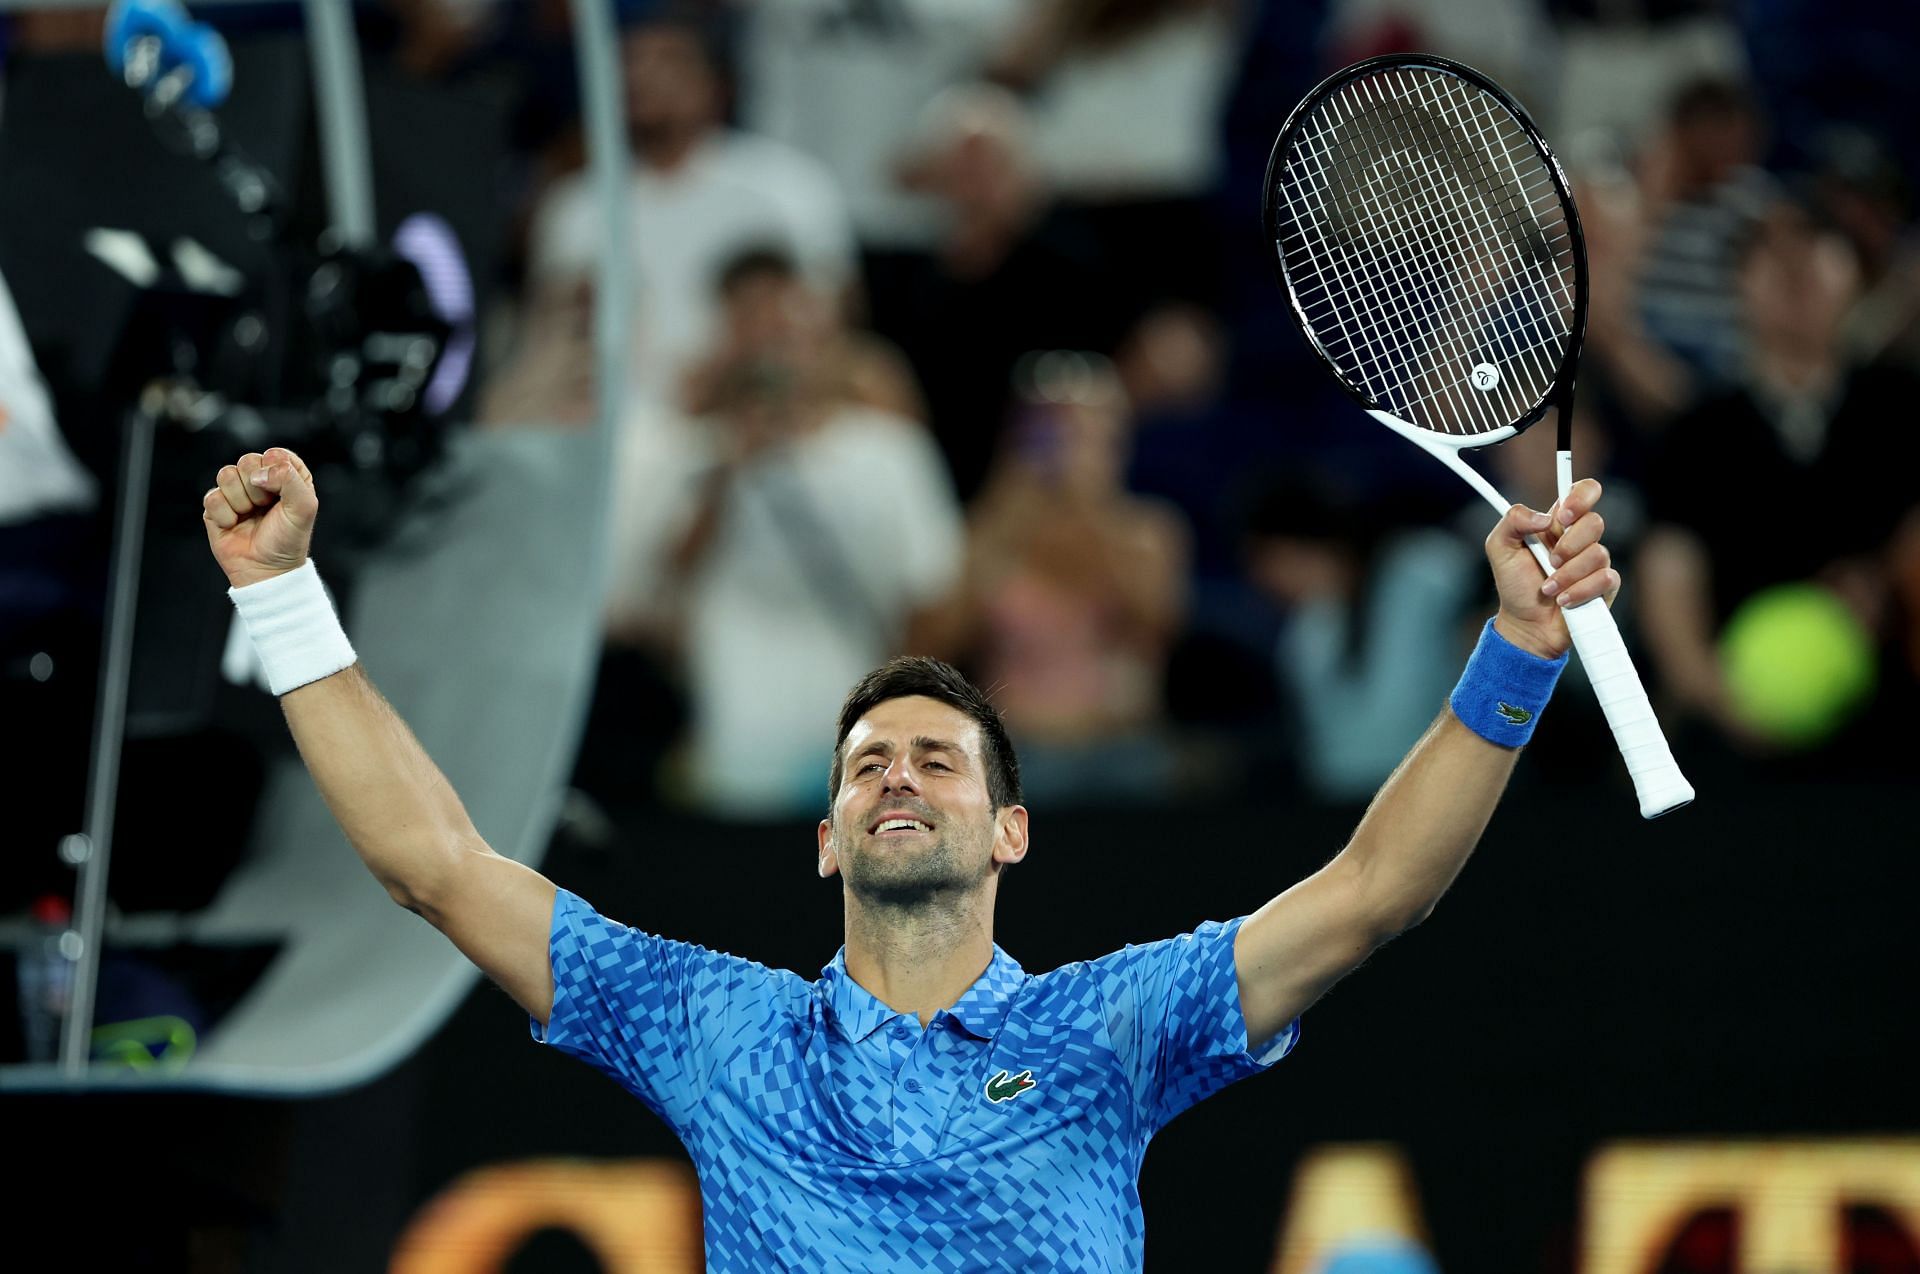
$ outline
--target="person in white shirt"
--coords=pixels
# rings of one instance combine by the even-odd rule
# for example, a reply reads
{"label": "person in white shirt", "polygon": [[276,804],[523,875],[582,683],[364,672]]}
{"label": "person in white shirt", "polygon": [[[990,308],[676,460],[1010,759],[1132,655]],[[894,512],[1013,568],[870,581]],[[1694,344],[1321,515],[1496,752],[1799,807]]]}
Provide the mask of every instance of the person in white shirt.
{"label": "person in white shirt", "polygon": [[789,143],[824,163],[844,193],[861,247],[869,254],[932,252],[943,230],[942,210],[934,197],[902,187],[898,173],[925,107],[942,90],[975,77],[1026,7],[1026,0],[756,0],[743,13],[742,120],[758,134]]}
{"label": "person in white shirt", "polygon": [[34,362],[28,341],[4,279],[0,279],[0,526],[19,525],[43,516],[91,511],[97,504],[98,494],[93,477],[74,459],[56,424],[50,396]]}
{"label": "person in white shirt", "polygon": [[917,649],[925,626],[959,581],[963,540],[961,513],[941,455],[921,424],[849,396],[835,356],[837,321],[796,273],[785,277],[786,301],[768,305],[778,274],[763,261],[752,288],[730,288],[727,304],[761,310],[753,339],[733,342],[727,366],[710,371],[711,415],[698,423],[714,460],[674,562],[684,589],[684,660],[692,720],[689,758],[694,797],[713,812],[744,817],[786,817],[818,807],[820,766],[830,750],[816,728],[821,711],[832,712],[850,679],[893,654]]}
{"label": "person in white shirt", "polygon": [[36,653],[49,630],[64,623],[97,624],[105,565],[105,529],[92,519],[100,498],[94,476],[75,459],[57,425],[50,394],[38,370],[9,290],[0,278],[0,664],[10,671],[23,651]]}
{"label": "person in white shirt", "polygon": [[[634,159],[628,208],[635,294],[635,347],[629,362],[633,392],[664,402],[678,401],[687,367],[708,345],[716,320],[712,283],[727,262],[749,247],[774,247],[791,255],[810,284],[840,296],[856,282],[854,237],[843,201],[830,175],[815,161],[781,143],[724,127],[726,82],[712,20],[674,8],[649,14],[623,34],[627,118]],[[585,173],[556,181],[536,211],[529,259],[534,290],[574,288],[597,272],[601,213]]]}

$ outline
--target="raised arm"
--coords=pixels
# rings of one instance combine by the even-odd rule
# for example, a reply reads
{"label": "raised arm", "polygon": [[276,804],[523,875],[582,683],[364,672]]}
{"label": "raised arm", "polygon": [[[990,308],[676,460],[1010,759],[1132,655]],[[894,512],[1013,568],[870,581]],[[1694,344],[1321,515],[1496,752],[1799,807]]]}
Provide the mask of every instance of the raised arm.
{"label": "raised arm", "polygon": [[[356,664],[283,693],[280,702],[300,752],[325,801],[368,868],[398,904],[423,916],[538,1020],[547,1021],[553,997],[547,939],[556,888],[536,871],[494,853],[473,826],[459,798],[401,719]],[[311,472],[294,453],[277,447],[224,467],[203,500],[203,517],[213,555],[237,590],[285,577],[305,564],[318,503]],[[301,640],[305,634],[277,634],[273,640]]]}
{"label": "raised arm", "polygon": [[[1518,749],[1500,746],[1468,728],[1450,710],[1444,711],[1382,787],[1346,847],[1323,868],[1270,901],[1244,923],[1235,939],[1236,970],[1250,1044],[1271,1038],[1382,944],[1426,917],[1461,870],[1491,816],[1515,763]],[[1599,484],[1589,479],[1577,484],[1551,517],[1516,505],[1500,520],[1485,543],[1501,600],[1494,626],[1501,638],[1529,656],[1553,661],[1565,654],[1571,643],[1559,608],[1615,593],[1620,581],[1600,540]],[[1523,540],[1530,533],[1544,534],[1557,561],[1554,596],[1543,595],[1541,575]]]}

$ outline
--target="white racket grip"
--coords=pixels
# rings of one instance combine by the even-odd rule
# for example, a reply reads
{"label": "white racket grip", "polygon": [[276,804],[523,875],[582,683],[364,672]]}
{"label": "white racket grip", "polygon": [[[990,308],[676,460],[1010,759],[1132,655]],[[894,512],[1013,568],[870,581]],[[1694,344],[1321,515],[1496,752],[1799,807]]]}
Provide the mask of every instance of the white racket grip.
{"label": "white racket grip", "polygon": [[1562,611],[1573,643],[1625,761],[1637,793],[1643,818],[1651,819],[1687,805],[1696,794],[1677,765],[1612,614],[1603,599],[1596,599]]}

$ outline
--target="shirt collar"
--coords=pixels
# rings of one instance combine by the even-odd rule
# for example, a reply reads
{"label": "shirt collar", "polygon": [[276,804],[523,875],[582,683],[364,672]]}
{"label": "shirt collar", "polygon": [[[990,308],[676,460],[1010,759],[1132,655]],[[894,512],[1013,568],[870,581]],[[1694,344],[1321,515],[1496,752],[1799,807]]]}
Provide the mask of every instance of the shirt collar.
{"label": "shirt collar", "polygon": [[[993,1038],[1003,1023],[1015,994],[1028,977],[1019,964],[995,943],[989,966],[947,1011],[968,1033],[984,1040]],[[883,1003],[856,982],[846,970],[844,946],[821,972],[827,1015],[844,1038],[858,1043],[901,1014]]]}

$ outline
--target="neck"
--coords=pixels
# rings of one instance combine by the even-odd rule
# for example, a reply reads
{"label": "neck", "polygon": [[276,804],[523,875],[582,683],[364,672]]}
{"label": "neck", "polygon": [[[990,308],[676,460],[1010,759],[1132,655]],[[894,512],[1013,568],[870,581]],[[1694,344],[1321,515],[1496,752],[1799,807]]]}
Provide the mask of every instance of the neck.
{"label": "neck", "polygon": [[703,130],[676,128],[633,130],[632,139],[634,150],[644,166],[657,172],[670,173],[682,167],[688,160],[705,134]]}
{"label": "neck", "polygon": [[1753,363],[1753,374],[1766,386],[1779,394],[1798,394],[1824,390],[1837,374],[1839,362],[1830,347],[1824,345],[1807,347],[1781,342],[1760,351]]}
{"label": "neck", "polygon": [[1025,189],[1006,193],[1002,198],[962,212],[944,244],[945,261],[953,274],[965,279],[976,279],[992,274],[1000,266],[1037,219],[1042,207],[1037,192]]}
{"label": "neck", "polygon": [[926,905],[909,909],[864,902],[850,891],[846,896],[845,965],[854,980],[888,1007],[916,1015],[924,1028],[934,1014],[954,1004],[987,968],[992,958],[992,891],[990,886],[953,899],[937,899]]}

